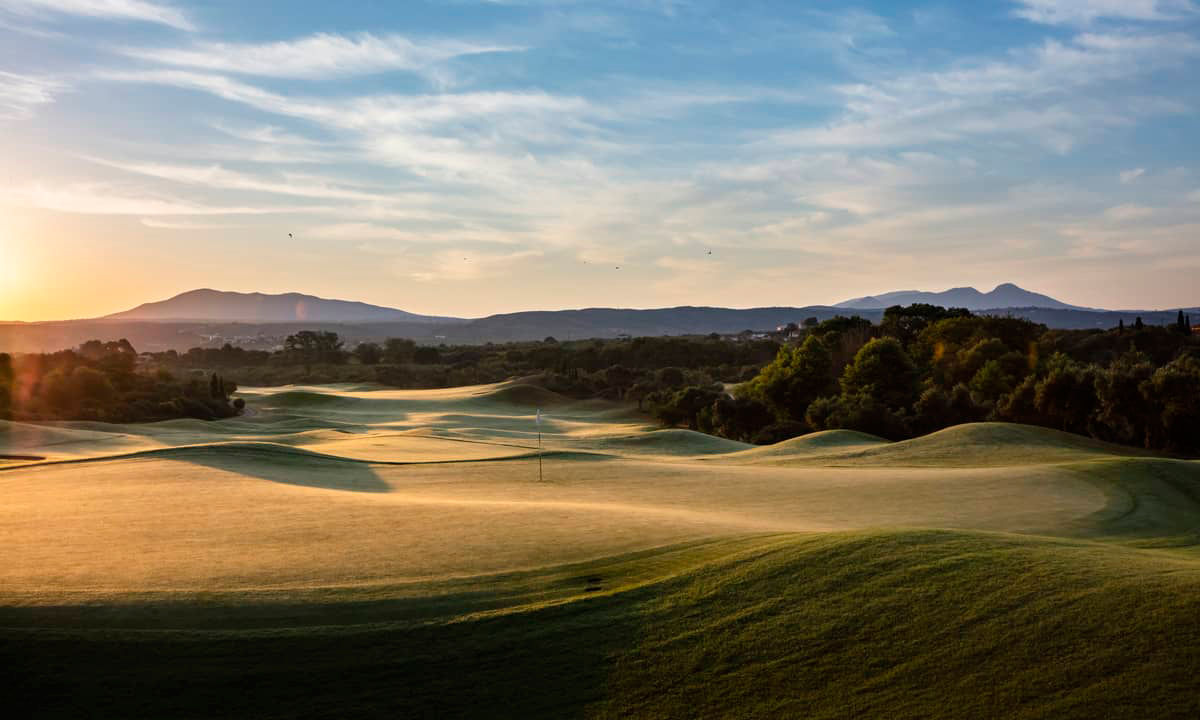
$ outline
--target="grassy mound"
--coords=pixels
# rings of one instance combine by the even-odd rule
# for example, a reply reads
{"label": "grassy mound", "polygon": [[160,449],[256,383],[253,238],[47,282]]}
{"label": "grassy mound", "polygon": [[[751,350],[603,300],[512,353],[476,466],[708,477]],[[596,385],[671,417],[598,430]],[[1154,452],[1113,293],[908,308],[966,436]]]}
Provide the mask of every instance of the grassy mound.
{"label": "grassy mound", "polygon": [[859,450],[888,444],[887,440],[865,433],[849,430],[828,430],[808,434],[772,444],[743,451],[727,457],[730,461],[783,460],[798,456],[823,455],[850,449]]}
{"label": "grassy mound", "polygon": [[318,408],[322,409],[337,408],[350,408],[364,404],[359,398],[340,394],[299,390],[289,390],[271,394],[263,398],[260,404],[270,408],[297,409]]}
{"label": "grassy mound", "polygon": [[1153,458],[1109,458],[1069,465],[1069,469],[1104,492],[1107,498],[1106,508],[1075,523],[1081,535],[1122,541],[1141,547],[1175,547],[1200,545],[1200,462]]}
{"label": "grassy mound", "polygon": [[[169,717],[204,711],[224,717],[272,716],[673,718],[678,717],[1097,718],[1194,717],[1200,708],[1194,671],[1200,666],[1200,566],[1192,556],[1076,542],[979,533],[915,531],[775,537],[713,545],[702,558],[647,553],[615,564],[599,562],[545,575],[494,577],[484,586],[409,601],[413,621],[343,627],[318,625],[321,605],[308,606],[307,627],[186,632],[61,629],[30,641],[24,630],[0,630],[0,652],[20,701],[64,717],[102,708],[111,715]],[[479,612],[483,598],[501,606]],[[501,607],[509,593],[517,606]]]}
{"label": "grassy mound", "polygon": [[539,408],[558,407],[572,403],[572,400],[558,393],[533,384],[512,383],[481,396],[490,401],[535,409]]}
{"label": "grassy mound", "polygon": [[685,429],[663,429],[640,433],[593,439],[587,444],[592,448],[602,451],[683,456],[723,454],[744,451],[754,446]]}
{"label": "grassy mound", "polygon": [[1009,423],[986,422],[960,425],[909,440],[824,454],[819,460],[833,464],[892,465],[905,466],[996,466],[1064,463],[1102,457],[1143,456],[1148,454],[1133,448],[1106,443],[1077,435],[1047,428]]}

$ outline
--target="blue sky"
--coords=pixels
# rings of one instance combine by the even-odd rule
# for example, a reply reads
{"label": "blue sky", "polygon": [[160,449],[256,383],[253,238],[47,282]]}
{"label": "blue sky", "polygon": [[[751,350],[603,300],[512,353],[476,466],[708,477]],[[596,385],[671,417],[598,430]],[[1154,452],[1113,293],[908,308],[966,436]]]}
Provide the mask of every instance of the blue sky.
{"label": "blue sky", "polygon": [[887,290],[1015,283],[1080,304],[1109,307],[1166,307],[1200,304],[1200,150],[1196,109],[1200,96],[1200,7],[1190,0],[1007,0],[995,2],[718,2],[714,0],[457,0],[445,2],[164,2],[157,0],[0,0],[0,250],[0,318],[33,320],[101,314],[192,288],[311,292],[442,314],[480,315],[519,309],[606,306],[818,304]]}

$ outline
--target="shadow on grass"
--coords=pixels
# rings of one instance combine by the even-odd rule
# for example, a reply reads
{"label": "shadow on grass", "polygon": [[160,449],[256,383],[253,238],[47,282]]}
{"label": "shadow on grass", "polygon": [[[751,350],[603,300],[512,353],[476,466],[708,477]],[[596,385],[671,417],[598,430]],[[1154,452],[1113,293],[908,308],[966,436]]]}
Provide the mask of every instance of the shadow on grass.
{"label": "shadow on grass", "polygon": [[164,451],[155,455],[162,457],[284,484],[357,492],[387,492],[391,489],[376,473],[369,463],[323,455],[299,449],[263,444],[246,443],[189,447]]}
{"label": "shadow on grass", "polygon": [[24,632],[0,627],[0,661],[8,670],[9,706],[33,709],[22,717],[209,717],[238,718],[249,717],[464,718],[483,717],[562,718],[579,717],[604,698],[614,662],[638,631],[628,597],[610,596],[473,621],[393,629],[366,626],[352,629],[304,628],[257,633],[213,632],[45,630]]}

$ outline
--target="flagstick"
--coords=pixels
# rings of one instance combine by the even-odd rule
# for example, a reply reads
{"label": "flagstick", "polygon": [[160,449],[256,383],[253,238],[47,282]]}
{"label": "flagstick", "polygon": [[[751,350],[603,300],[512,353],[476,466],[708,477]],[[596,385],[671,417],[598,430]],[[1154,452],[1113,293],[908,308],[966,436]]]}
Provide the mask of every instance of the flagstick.
{"label": "flagstick", "polygon": [[538,433],[538,449],[539,471],[539,482],[543,481],[542,460],[542,435],[539,424]]}

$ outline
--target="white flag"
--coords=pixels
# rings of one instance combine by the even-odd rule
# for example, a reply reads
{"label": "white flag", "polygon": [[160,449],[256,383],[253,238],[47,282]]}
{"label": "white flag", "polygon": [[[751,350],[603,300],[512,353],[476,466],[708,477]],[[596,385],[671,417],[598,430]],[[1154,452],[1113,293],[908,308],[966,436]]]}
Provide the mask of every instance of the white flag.
{"label": "white flag", "polygon": [[535,420],[538,425],[540,425],[542,420],[542,414],[540,409],[541,408],[537,409],[536,416]]}

